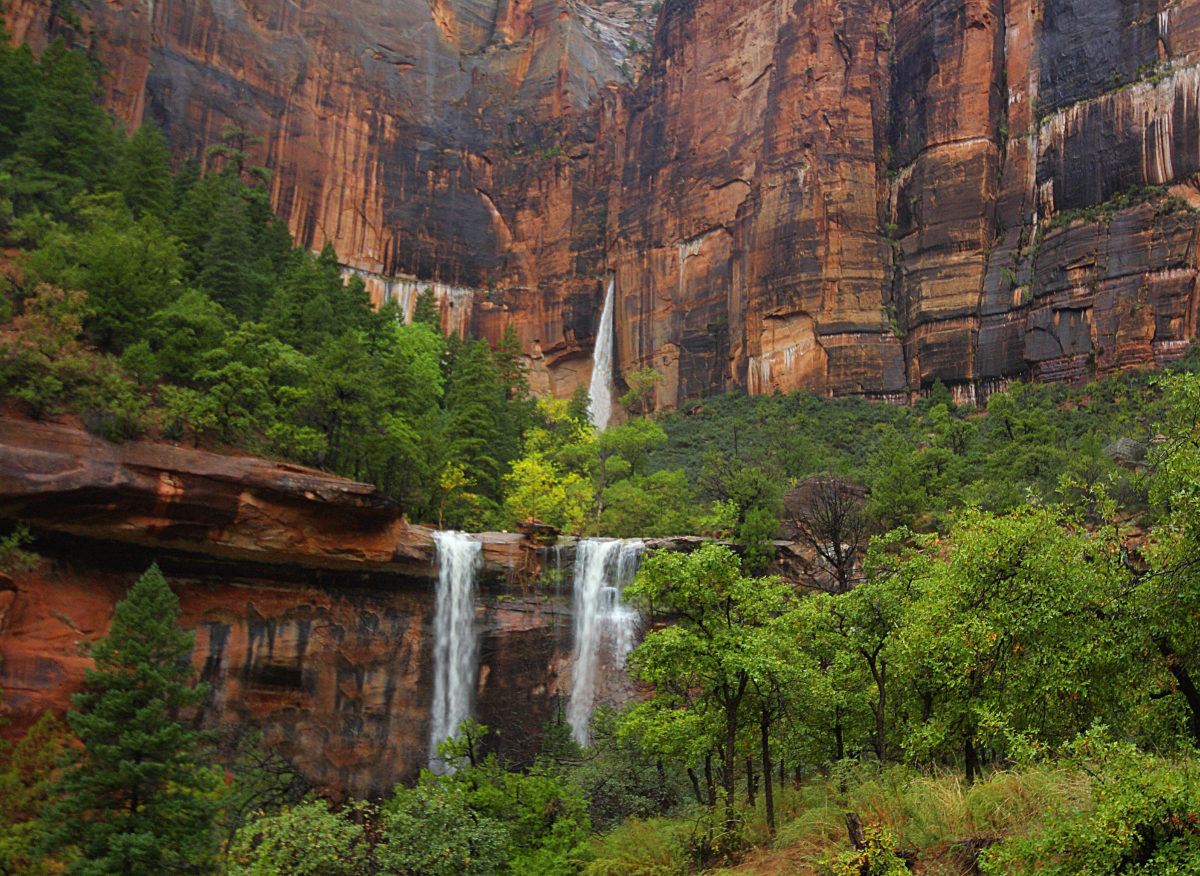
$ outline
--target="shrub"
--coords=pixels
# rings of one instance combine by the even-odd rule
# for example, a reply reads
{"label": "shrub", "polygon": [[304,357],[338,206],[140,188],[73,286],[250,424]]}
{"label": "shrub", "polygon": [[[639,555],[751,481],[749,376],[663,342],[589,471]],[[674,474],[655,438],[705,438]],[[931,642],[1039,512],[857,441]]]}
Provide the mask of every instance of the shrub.
{"label": "shrub", "polygon": [[427,781],[414,788],[400,790],[385,807],[381,825],[383,841],[377,851],[380,872],[392,876],[490,876],[504,870],[507,863],[508,833],[498,821],[478,814],[468,806],[466,787],[456,782]]}
{"label": "shrub", "polygon": [[589,853],[592,858],[583,871],[584,876],[681,876],[691,871],[689,847],[692,830],[687,822],[659,818],[644,820],[638,819],[628,820],[609,834],[593,839]]}
{"label": "shrub", "polygon": [[363,876],[371,872],[371,849],[363,826],[355,822],[351,816],[362,812],[360,808],[335,812],[322,800],[303,803],[274,815],[261,818],[238,830],[231,846],[229,876]]}
{"label": "shrub", "polygon": [[1086,873],[1195,874],[1200,866],[1200,770],[1194,762],[1174,763],[1141,752],[1131,745],[1109,742],[1096,732],[1081,738],[1074,746],[1075,761],[1091,778],[1092,805],[1051,821],[1028,837],[1010,840],[985,852],[980,862],[984,873],[994,874],[1036,871],[1050,876]]}

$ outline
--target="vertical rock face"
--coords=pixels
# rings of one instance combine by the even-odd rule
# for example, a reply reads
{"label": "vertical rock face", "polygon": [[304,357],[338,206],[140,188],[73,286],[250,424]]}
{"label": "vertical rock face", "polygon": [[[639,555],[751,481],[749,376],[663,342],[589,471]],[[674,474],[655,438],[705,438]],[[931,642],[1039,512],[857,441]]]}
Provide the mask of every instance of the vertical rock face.
{"label": "vertical rock face", "polygon": [[[158,561],[181,600],[183,625],[196,633],[194,664],[211,691],[201,716],[208,725],[227,730],[255,728],[318,787],[368,796],[384,795],[427,763],[432,693],[436,567],[431,531],[411,524],[373,487],[294,466],[146,442],[110,444],[67,425],[0,419],[0,518],[27,521],[40,534],[36,550],[47,560],[35,571],[0,580],[0,733],[17,737],[46,709],[64,710],[83,682],[90,644],[106,633],[115,605],[145,568]],[[484,561],[475,613],[480,659],[474,714],[503,732],[494,741],[505,756],[521,762],[535,755],[542,729],[568,690],[572,648],[569,594],[535,586],[542,563],[538,549],[516,534],[481,534]]]}
{"label": "vertical rock face", "polygon": [[[667,0],[661,8],[648,61],[635,52],[652,18],[635,0],[357,0],[336,4],[257,0],[115,0],[89,8],[83,32],[112,72],[107,87],[116,114],[132,123],[148,116],[163,125],[178,152],[199,154],[228,121],[261,133],[276,206],[305,244],[334,243],[350,268],[371,273],[374,295],[409,295],[421,280],[442,284],[448,322],[493,337],[513,322],[532,361],[535,387],[564,394],[586,381],[606,278],[617,277],[617,368],[654,367],[663,374],[656,401],[664,406],[722,388],[795,389],[899,399],[941,380],[967,399],[1020,375],[1057,379],[1170,360],[1184,352],[1196,329],[1200,147],[1200,0]],[[12,0],[6,14],[14,37],[39,44],[53,28],[48,0]]]}
{"label": "vertical rock face", "polygon": [[[182,624],[196,633],[193,663],[210,692],[201,714],[205,725],[229,732],[256,730],[312,784],[334,792],[373,797],[389,794],[397,782],[414,778],[427,762],[432,675],[433,599],[429,581],[308,575],[291,581],[249,577],[232,571],[195,577],[195,561],[175,563],[167,557],[163,567],[183,606]],[[7,736],[21,733],[45,708],[61,712],[81,687],[87,667],[86,646],[106,632],[114,606],[139,573],[115,568],[101,556],[81,557],[76,543],[71,556],[0,586],[0,677]],[[504,730],[494,741],[505,756],[521,763],[535,755],[542,730],[561,697],[559,674],[569,665],[571,651],[569,605],[552,597],[515,597],[493,587],[483,592],[478,612],[481,658],[475,713],[487,725]]]}

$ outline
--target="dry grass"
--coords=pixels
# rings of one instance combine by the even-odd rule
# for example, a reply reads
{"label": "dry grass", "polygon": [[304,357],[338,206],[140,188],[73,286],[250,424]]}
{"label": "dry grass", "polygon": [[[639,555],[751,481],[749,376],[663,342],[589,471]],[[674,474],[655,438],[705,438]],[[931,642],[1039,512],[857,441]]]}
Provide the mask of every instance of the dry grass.
{"label": "dry grass", "polygon": [[[979,848],[995,840],[1028,834],[1059,813],[1075,811],[1090,804],[1086,777],[1074,771],[1041,767],[1019,772],[997,772],[969,788],[957,774],[922,775],[899,767],[880,770],[864,770],[849,778],[843,793],[832,780],[814,780],[798,788],[785,788],[777,801],[780,827],[773,840],[768,836],[761,802],[756,812],[745,811],[744,834],[752,847],[736,866],[708,872],[713,876],[720,874],[761,874],[765,876],[820,876],[829,872],[828,863],[833,855],[849,848],[845,822],[846,812],[856,812],[865,824],[887,828],[897,836],[901,848],[918,854],[918,872],[933,876],[963,876],[973,872],[973,861]],[[592,876],[669,876],[689,872],[686,858],[686,838],[692,826],[687,820],[657,820],[627,823],[595,844],[599,860],[586,872]]]}

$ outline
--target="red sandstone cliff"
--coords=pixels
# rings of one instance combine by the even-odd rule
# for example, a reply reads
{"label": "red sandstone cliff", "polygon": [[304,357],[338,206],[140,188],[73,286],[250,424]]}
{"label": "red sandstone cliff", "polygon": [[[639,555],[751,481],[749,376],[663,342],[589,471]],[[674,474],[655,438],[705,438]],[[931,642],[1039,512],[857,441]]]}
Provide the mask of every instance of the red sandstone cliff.
{"label": "red sandstone cliff", "polygon": [[[116,602],[151,562],[158,562],[180,598],[185,626],[196,631],[195,666],[212,691],[202,716],[210,726],[257,729],[316,786],[363,795],[383,795],[426,764],[433,665],[434,564],[431,531],[408,524],[372,487],[292,466],[151,443],[110,444],[69,426],[0,419],[0,518],[24,520],[36,529],[42,562],[36,570],[0,580],[0,715],[5,735],[21,734],[44,709],[63,711],[82,684],[89,644],[105,634]],[[475,711],[482,721],[505,730],[498,743],[506,754],[517,759],[534,754],[543,724],[553,716],[571,651],[568,599],[528,587],[539,556],[519,535],[483,534],[485,569],[477,609],[481,663]]]}
{"label": "red sandstone cliff", "polygon": [[[754,392],[805,387],[829,393],[900,399],[941,379],[967,398],[1017,375],[1068,379],[1181,355],[1196,331],[1200,160],[1200,0],[668,0],[662,6],[648,68],[635,87],[625,83],[638,4],[621,0],[446,0],[298,5],[287,0],[116,0],[90,8],[83,31],[112,72],[109,95],[120,117],[157,119],[180,152],[200,152],[227,120],[264,133],[275,203],[301,240],[314,246],[331,240],[353,268],[374,273],[373,292],[411,296],[416,278],[439,281],[452,324],[493,336],[513,321],[532,359],[537,386],[564,394],[586,379],[605,277],[617,276],[617,363],[624,372],[648,364],[663,372],[659,404],[739,385]],[[49,0],[14,0],[7,15],[16,38],[44,42]],[[1144,204],[1113,200],[1145,185],[1165,188]]]}
{"label": "red sandstone cliff", "polygon": [[[114,444],[69,425],[0,418],[0,517],[21,521],[50,532],[234,562],[270,566],[396,574],[420,578],[436,577],[432,529],[407,523],[396,506],[374,487],[303,467],[244,456],[231,456],[160,443],[137,441]],[[535,549],[517,534],[489,533],[481,535],[488,572],[515,580],[537,572]]]}
{"label": "red sandstone cliff", "polygon": [[[63,712],[82,685],[90,644],[106,633],[115,604],[152,561],[159,564],[181,601],[183,625],[197,633],[193,664],[211,691],[200,717],[210,726],[227,730],[256,729],[312,783],[332,791],[372,796],[385,794],[426,765],[432,691],[435,567],[431,531],[408,524],[374,488],[299,467],[149,442],[108,443],[69,425],[0,418],[0,518],[28,522],[37,533],[38,568],[0,581],[0,733],[18,737],[46,709]],[[543,728],[570,689],[573,649],[570,584],[563,580],[573,561],[570,545],[541,550],[517,534],[480,534],[485,564],[476,604],[480,662],[474,715],[499,731],[495,742],[505,755],[519,761],[536,753]],[[612,667],[600,674],[599,701],[620,704],[631,693],[626,675]],[[647,546],[689,551],[703,540],[681,537],[652,542]],[[536,581],[544,564],[553,572]]]}

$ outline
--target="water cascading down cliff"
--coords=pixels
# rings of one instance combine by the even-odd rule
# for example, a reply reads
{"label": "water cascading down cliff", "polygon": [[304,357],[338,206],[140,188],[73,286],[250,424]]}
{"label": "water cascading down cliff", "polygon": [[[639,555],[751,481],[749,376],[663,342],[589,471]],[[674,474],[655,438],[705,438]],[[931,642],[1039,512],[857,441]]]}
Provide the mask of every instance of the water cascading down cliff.
{"label": "water cascading down cliff", "polygon": [[[573,637],[572,679],[566,715],[573,737],[582,745],[589,744],[589,728],[597,703],[624,688],[625,660],[635,643],[639,625],[639,614],[623,602],[623,592],[638,570],[645,545],[638,540],[584,539],[576,548],[572,599]],[[471,718],[479,665],[478,635],[474,621],[478,577],[482,567],[482,544],[465,533],[439,532],[434,535],[438,568],[434,630],[434,688],[430,715],[429,766],[439,773],[455,768],[438,756],[438,745],[455,736],[462,723]]]}
{"label": "water cascading down cliff", "polygon": [[644,545],[641,541],[588,539],[580,542],[577,548],[573,587],[574,647],[572,688],[567,710],[567,719],[575,739],[581,745],[588,745],[590,723],[604,676],[623,672],[626,658],[633,647],[639,624],[638,614],[623,602],[623,592],[638,570]]}
{"label": "water cascading down cliff", "polygon": [[593,425],[600,431],[605,431],[611,418],[614,382],[613,373],[614,367],[613,363],[615,340],[614,319],[615,277],[610,277],[606,290],[599,327],[597,331],[593,357],[593,364],[589,390],[589,417]]}
{"label": "water cascading down cliff", "polygon": [[439,532],[434,535],[438,573],[436,597],[434,661],[434,689],[430,720],[430,767],[438,772],[449,768],[438,756],[438,745],[455,735],[462,723],[471,717],[471,709],[478,668],[478,646],[475,625],[476,580],[482,565],[482,544],[465,534],[456,532]]}

